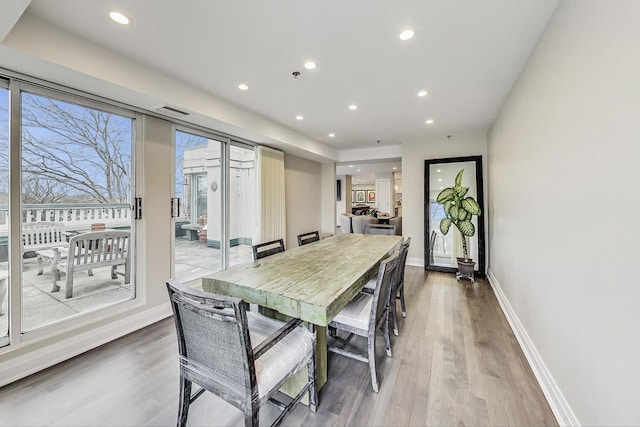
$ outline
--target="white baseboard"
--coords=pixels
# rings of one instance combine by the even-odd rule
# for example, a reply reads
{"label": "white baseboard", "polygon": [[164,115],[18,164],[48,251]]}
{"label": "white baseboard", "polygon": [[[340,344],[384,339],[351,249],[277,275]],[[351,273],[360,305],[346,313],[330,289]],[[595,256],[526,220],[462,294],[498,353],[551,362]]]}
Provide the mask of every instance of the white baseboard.
{"label": "white baseboard", "polygon": [[420,267],[424,268],[424,260],[423,258],[413,257],[407,257],[406,264],[411,266]]}
{"label": "white baseboard", "polygon": [[121,319],[103,326],[55,343],[31,352],[22,357],[17,357],[0,364],[0,387],[47,368],[128,334],[172,315],[170,304],[168,303]]}
{"label": "white baseboard", "polygon": [[506,297],[492,271],[488,269],[487,278],[508,321],[522,349],[551,408],[560,426],[580,426],[579,422],[545,364],[515,312]]}

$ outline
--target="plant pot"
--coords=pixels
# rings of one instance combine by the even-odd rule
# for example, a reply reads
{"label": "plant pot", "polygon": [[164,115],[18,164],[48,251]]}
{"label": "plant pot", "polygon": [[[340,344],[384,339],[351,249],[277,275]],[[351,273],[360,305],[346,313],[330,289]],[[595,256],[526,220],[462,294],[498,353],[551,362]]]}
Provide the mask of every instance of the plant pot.
{"label": "plant pot", "polygon": [[468,258],[461,258],[457,258],[458,264],[458,270],[459,270],[456,274],[456,279],[459,281],[461,278],[470,279],[473,284],[474,280],[474,271],[475,263],[472,259]]}

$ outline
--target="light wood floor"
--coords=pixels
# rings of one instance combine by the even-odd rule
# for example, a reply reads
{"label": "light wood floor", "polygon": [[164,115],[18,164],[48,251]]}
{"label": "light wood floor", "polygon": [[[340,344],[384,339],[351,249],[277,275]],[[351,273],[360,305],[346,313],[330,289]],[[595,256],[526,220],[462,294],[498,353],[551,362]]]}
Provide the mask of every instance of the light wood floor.
{"label": "light wood floor", "polygon": [[[500,308],[488,283],[482,280],[456,282],[453,275],[429,272],[415,267],[407,267],[405,281],[409,317],[400,320],[400,336],[392,339],[393,358],[387,359],[382,345],[378,350],[380,393],[373,393],[366,364],[334,354],[329,354],[329,380],[321,392],[318,413],[311,413],[306,406],[300,406],[285,420],[284,425],[309,426],[527,426],[558,425]],[[178,388],[177,344],[172,320],[168,319],[0,389],[0,426],[175,426]],[[191,425],[241,425],[243,420],[237,410],[208,393],[192,405],[189,420]],[[261,419],[269,423],[274,412],[269,408]]]}

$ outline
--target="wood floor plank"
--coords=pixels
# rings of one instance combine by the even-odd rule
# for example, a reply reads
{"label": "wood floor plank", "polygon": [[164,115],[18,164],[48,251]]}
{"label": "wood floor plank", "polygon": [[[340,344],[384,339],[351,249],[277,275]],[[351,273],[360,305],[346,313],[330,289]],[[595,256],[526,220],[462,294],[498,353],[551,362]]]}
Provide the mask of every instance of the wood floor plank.
{"label": "wood floor plank", "polygon": [[[313,413],[303,406],[298,407],[283,421],[286,426],[403,426],[412,425],[465,426],[558,425],[488,283],[480,278],[473,284],[468,281],[457,282],[454,275],[424,271],[420,268],[408,267],[404,276],[408,317],[399,319],[400,337],[392,337],[393,358],[386,357],[382,338],[378,340],[377,356],[380,386],[379,394],[372,391],[367,364],[331,353],[328,360],[329,378],[321,393],[318,411]],[[167,319],[0,389],[0,426],[156,426],[175,425],[178,396],[178,357],[173,319]],[[242,425],[242,413],[211,394],[206,394],[191,406],[189,425]],[[276,409],[268,408],[261,416],[261,422],[268,424],[276,415]],[[365,350],[365,340],[355,340],[354,345]]]}

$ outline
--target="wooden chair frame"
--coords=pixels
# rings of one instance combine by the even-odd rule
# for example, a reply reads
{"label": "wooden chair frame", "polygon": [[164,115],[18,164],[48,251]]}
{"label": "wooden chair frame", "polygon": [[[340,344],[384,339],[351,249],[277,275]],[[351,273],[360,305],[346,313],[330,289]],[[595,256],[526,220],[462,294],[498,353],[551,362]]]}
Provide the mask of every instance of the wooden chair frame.
{"label": "wooden chair frame", "polygon": [[[383,260],[379,268],[376,285],[372,298],[371,310],[369,316],[368,328],[365,330],[334,320],[328,324],[330,330],[341,330],[349,333],[345,343],[349,341],[354,334],[360,336],[367,338],[367,356],[366,356],[346,350],[343,345],[339,345],[333,344],[328,347],[328,351],[355,359],[369,364],[369,368],[371,377],[372,389],[377,393],[379,389],[377,377],[375,351],[375,346],[377,332],[380,328],[384,336],[386,350],[388,358],[392,356],[389,332],[389,299],[392,288],[397,263],[399,255],[397,251],[394,254]],[[340,341],[336,336],[333,341]]]}
{"label": "wooden chair frame", "polygon": [[[244,412],[245,426],[259,426],[259,409],[268,401],[276,405],[282,411],[272,425],[279,425],[285,417],[309,391],[309,408],[315,413],[318,402],[315,374],[316,370],[316,347],[315,332],[312,325],[313,341],[308,357],[307,367],[308,381],[290,403],[284,404],[274,398],[280,387],[302,367],[304,363],[290,367],[288,373],[269,390],[259,395],[255,362],[302,323],[298,318],[283,324],[281,328],[255,347],[252,346],[245,304],[241,299],[209,293],[190,288],[171,279],[166,283],[173,312],[177,334],[180,362],[180,393],[177,426],[186,426],[190,404],[208,390]],[[229,376],[214,375],[225,370],[224,361],[209,359],[215,366],[215,370],[199,362],[195,357],[203,358],[201,354],[196,355],[190,354],[194,334],[185,334],[182,315],[202,316],[204,321],[216,323],[215,327],[226,325],[232,336],[236,336],[235,343],[244,348],[236,349],[243,356],[239,363],[244,371],[228,373],[232,377],[244,376],[244,380],[239,380],[240,386],[228,380]],[[204,347],[211,348],[217,346],[219,351],[229,350],[229,342],[225,342],[226,349],[218,341]],[[192,395],[193,382],[201,387]]]}
{"label": "wooden chair frame", "polygon": [[320,239],[319,231],[316,230],[311,232],[300,234],[297,237],[298,245],[300,246],[314,242],[319,241]]}
{"label": "wooden chair frame", "polygon": [[252,245],[252,252],[254,261],[277,253],[285,251],[285,247],[283,239],[272,240],[274,241],[265,242],[260,244]]}

